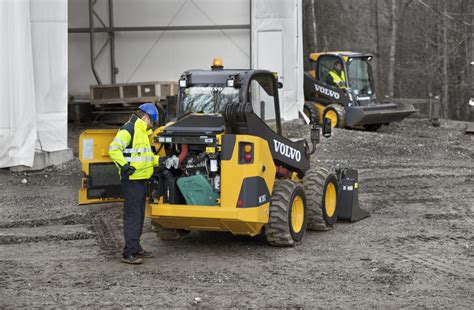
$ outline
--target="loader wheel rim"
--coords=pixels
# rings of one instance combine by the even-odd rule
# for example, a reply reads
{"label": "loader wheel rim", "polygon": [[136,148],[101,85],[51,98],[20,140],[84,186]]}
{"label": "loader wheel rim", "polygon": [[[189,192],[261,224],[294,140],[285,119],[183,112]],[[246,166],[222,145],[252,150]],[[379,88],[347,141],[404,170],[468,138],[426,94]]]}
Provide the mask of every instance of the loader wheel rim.
{"label": "loader wheel rim", "polygon": [[336,112],[337,111],[332,110],[328,110],[325,115],[325,117],[330,119],[331,121],[331,127],[334,128],[337,126],[338,120],[338,116]]}
{"label": "loader wheel rim", "polygon": [[326,215],[330,218],[334,216],[336,209],[336,188],[334,184],[333,183],[329,183],[326,188],[325,195],[325,207]]}
{"label": "loader wheel rim", "polygon": [[300,196],[296,196],[293,201],[291,211],[291,223],[293,230],[295,233],[299,233],[301,230],[303,226],[304,222],[304,204],[303,200]]}

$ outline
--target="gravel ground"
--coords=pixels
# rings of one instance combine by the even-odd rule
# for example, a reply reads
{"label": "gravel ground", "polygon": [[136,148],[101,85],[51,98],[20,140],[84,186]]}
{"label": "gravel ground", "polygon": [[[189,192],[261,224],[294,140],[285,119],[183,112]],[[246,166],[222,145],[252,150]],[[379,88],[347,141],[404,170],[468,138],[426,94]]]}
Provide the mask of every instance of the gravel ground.
{"label": "gravel ground", "polygon": [[[411,119],[383,127],[377,132],[335,129],[330,139],[323,139],[313,159],[313,164],[333,169],[337,166],[350,166],[359,170],[360,192],[360,205],[371,213],[371,217],[355,223],[337,223],[331,231],[307,233],[302,243],[293,248],[277,248],[268,246],[263,238],[236,237],[226,233],[191,233],[186,239],[178,241],[163,241],[158,239],[147,221],[143,238],[144,248],[155,252],[155,256],[138,267],[119,263],[121,240],[121,205],[77,207],[77,191],[80,186],[81,170],[79,161],[75,159],[61,166],[39,172],[13,173],[0,169],[0,307],[29,307],[192,307],[204,308],[241,307],[318,307],[367,308],[431,307],[474,308],[474,253],[473,249],[474,173],[474,136],[462,133],[466,123],[443,120],[440,128],[432,128],[426,120]],[[284,126],[290,138],[309,132],[307,127],[291,123]],[[75,146],[81,127],[70,127],[70,143]]]}

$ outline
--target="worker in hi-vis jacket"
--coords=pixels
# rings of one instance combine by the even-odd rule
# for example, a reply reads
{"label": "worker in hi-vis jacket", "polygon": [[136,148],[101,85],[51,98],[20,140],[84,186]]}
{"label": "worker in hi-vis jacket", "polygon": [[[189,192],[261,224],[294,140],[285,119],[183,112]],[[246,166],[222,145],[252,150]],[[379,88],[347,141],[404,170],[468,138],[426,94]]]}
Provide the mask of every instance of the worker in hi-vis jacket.
{"label": "worker in hi-vis jacket", "polygon": [[150,252],[146,251],[141,247],[140,240],[144,222],[145,208],[147,192],[147,183],[154,171],[154,167],[165,161],[166,158],[155,155],[152,150],[150,143],[149,136],[152,132],[152,128],[154,124],[158,119],[158,111],[155,105],[151,103],[146,103],[139,106],[138,111],[131,116],[130,120],[121,127],[109,147],[109,155],[118,168],[121,179],[122,190],[124,196],[123,219],[125,245],[123,251],[122,262],[132,264],[138,264],[142,263],[142,258],[148,258],[154,255]]}

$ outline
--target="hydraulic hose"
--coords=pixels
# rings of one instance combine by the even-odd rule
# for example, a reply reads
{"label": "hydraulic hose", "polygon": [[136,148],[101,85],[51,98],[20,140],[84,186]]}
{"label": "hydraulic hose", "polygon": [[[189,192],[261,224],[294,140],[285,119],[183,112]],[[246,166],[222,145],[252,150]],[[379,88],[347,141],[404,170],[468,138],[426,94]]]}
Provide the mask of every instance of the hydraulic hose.
{"label": "hydraulic hose", "polygon": [[180,166],[186,158],[188,155],[188,145],[186,144],[182,144],[181,147],[181,151],[178,157],[178,166]]}

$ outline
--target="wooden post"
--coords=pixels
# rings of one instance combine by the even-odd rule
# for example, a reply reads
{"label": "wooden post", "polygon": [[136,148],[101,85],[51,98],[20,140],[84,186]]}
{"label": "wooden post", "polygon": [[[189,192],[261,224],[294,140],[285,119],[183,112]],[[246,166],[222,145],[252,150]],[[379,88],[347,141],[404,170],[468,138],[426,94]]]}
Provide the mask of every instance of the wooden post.
{"label": "wooden post", "polygon": [[440,98],[439,96],[435,96],[433,101],[431,98],[431,95],[430,97],[430,106],[433,105],[433,107],[429,109],[432,110],[432,115],[430,112],[430,118],[431,122],[434,127],[439,127],[440,125],[439,116],[440,118],[440,104],[441,106]]}

